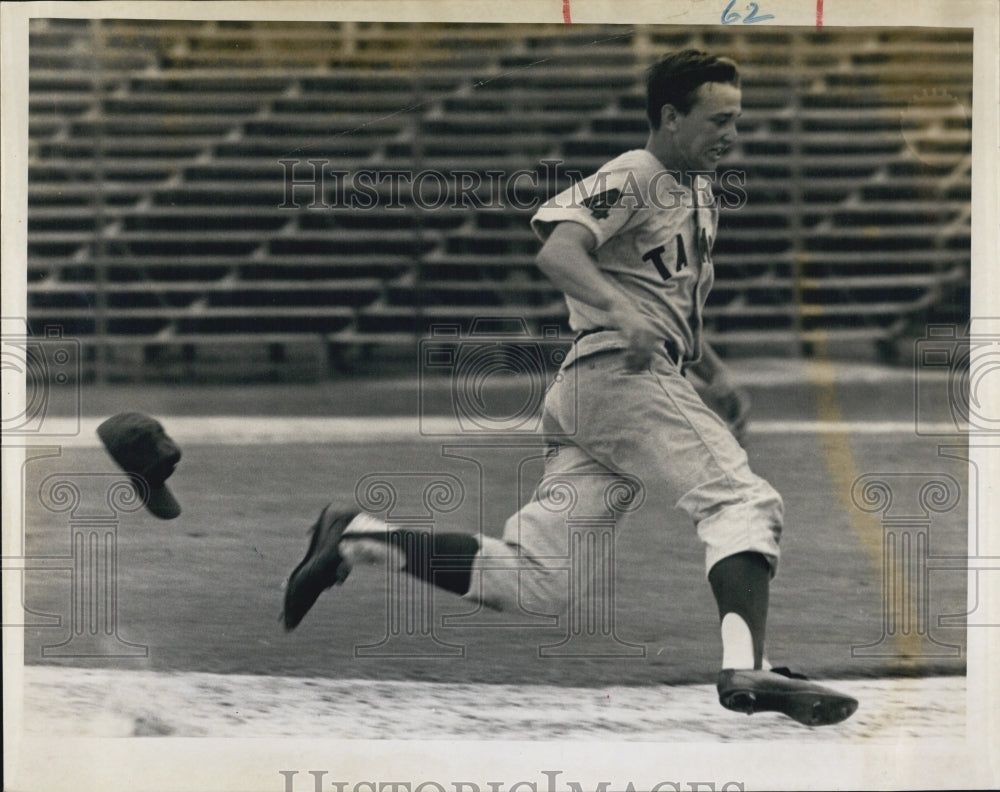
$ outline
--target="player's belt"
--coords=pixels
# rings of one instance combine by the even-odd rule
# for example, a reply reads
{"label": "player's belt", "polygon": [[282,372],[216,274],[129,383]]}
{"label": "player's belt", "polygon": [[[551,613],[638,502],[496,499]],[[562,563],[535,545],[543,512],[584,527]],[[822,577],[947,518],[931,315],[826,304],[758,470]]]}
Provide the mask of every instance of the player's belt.
{"label": "player's belt", "polygon": [[[671,339],[664,340],[664,347],[669,358],[676,364],[680,363],[681,357],[674,343]],[[576,343],[586,336],[602,332],[612,332],[613,328],[599,327],[585,329],[578,332],[574,339],[574,343]]]}

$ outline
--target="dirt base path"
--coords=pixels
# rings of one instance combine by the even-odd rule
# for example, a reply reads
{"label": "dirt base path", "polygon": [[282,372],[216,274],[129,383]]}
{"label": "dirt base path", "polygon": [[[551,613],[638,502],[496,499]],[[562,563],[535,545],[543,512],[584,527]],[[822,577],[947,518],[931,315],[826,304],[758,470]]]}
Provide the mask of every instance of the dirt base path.
{"label": "dirt base path", "polygon": [[361,739],[489,739],[491,735],[510,740],[615,739],[659,741],[825,739],[864,739],[895,741],[901,738],[952,738],[965,732],[965,680],[964,676],[835,681],[829,683],[861,701],[857,714],[843,725],[811,730],[777,714],[763,713],[749,718],[720,708],[712,685],[668,686],[569,687],[545,685],[456,684],[190,673],[166,673],[30,666],[25,668],[25,731],[52,736],[292,737],[301,735]]}

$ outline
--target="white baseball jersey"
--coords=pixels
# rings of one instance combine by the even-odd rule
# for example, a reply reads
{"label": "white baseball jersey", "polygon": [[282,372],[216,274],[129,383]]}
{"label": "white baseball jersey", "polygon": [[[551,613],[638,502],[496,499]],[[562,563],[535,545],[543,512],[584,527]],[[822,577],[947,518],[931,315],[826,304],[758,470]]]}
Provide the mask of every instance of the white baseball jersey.
{"label": "white baseball jersey", "polygon": [[[684,360],[695,361],[701,356],[702,311],[714,278],[710,253],[717,229],[718,212],[708,179],[701,175],[694,178],[694,189],[683,185],[653,154],[645,150],[631,150],[608,162],[595,174],[575,184],[542,205],[531,221],[533,230],[544,241],[558,222],[571,221],[584,225],[593,233],[597,243],[594,257],[600,270],[614,281],[632,298],[635,309],[646,315],[666,340],[671,339]],[[566,295],[572,329],[578,331],[611,326],[609,314]],[[588,339],[587,352],[622,345],[621,337],[608,334]]]}

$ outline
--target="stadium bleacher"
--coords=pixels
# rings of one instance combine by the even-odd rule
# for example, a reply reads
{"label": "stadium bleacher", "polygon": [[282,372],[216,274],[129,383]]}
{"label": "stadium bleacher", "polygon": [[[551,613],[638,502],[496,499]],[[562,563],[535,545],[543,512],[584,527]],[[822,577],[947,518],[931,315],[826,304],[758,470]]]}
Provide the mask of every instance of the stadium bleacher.
{"label": "stadium bleacher", "polygon": [[[532,329],[565,324],[564,302],[532,265],[537,244],[528,226],[531,206],[616,154],[645,143],[643,67],[666,49],[691,45],[731,53],[744,67],[744,110],[740,140],[725,167],[745,175],[746,205],[722,211],[715,253],[717,280],[706,318],[709,336],[727,355],[767,350],[798,354],[821,342],[858,339],[888,357],[930,317],[959,317],[968,301],[970,258],[970,128],[972,40],[971,32],[867,29],[813,31],[437,24],[83,20],[32,19],[29,52],[28,313],[33,333],[55,324],[79,338],[101,375],[142,376],[177,350],[189,362],[235,344],[260,347],[271,362],[300,347],[322,364],[329,350],[411,348],[432,323],[495,315],[524,316]],[[393,191],[389,175],[430,171],[439,175]],[[311,160],[326,173],[320,190],[313,189]],[[452,209],[455,189],[465,190],[466,207]]]}

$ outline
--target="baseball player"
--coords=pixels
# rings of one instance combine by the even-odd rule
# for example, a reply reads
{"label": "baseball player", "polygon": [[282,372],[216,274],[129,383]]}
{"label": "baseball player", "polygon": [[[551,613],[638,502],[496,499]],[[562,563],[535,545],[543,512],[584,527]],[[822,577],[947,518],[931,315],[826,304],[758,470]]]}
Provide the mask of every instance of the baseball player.
{"label": "baseball player", "polygon": [[767,663],[764,647],[769,585],[778,565],[784,505],[777,491],[750,470],[747,455],[727,425],[699,396],[683,372],[690,367],[741,422],[744,410],[722,364],[703,338],[703,308],[713,281],[711,251],[718,223],[711,185],[718,163],[735,142],[741,107],[740,77],[735,62],[692,49],[668,55],[649,69],[647,83],[649,134],[645,147],[622,154],[579,183],[543,204],[531,222],[543,244],[536,264],[565,295],[576,339],[562,366],[562,372],[546,395],[542,425],[550,439],[543,478],[531,500],[505,524],[503,539],[454,533],[425,534],[391,526],[372,515],[326,507],[313,527],[309,551],[288,579],[283,617],[286,629],[294,629],[324,589],[342,583],[353,565],[388,556],[404,572],[499,610],[520,606],[545,613],[564,606],[569,595],[565,571],[552,568],[550,559],[566,556],[566,519],[556,501],[566,495],[562,485],[570,481],[578,513],[607,514],[608,480],[639,482],[644,489],[663,492],[691,517],[706,548],[706,573],[721,619],[722,662],[717,684],[721,705],[740,712],[779,711],[806,725],[836,724],[854,713],[858,701]]}

